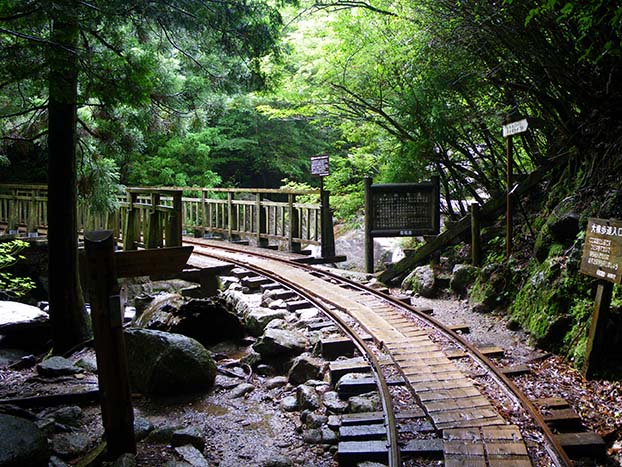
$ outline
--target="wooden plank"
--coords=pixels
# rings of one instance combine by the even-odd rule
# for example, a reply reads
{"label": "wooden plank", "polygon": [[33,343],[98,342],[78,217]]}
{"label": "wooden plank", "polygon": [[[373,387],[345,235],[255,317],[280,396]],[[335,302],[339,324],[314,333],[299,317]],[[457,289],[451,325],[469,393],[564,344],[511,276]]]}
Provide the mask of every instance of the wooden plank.
{"label": "wooden plank", "polygon": [[181,271],[188,260],[193,250],[193,246],[183,246],[181,247],[163,248],[148,250],[122,251],[118,251],[114,254],[114,258],[116,265],[117,277],[134,277],[173,273]]}
{"label": "wooden plank", "polygon": [[604,454],[606,445],[601,436],[593,432],[580,432],[578,433],[561,433],[555,435],[557,440],[570,457],[597,457]]}
{"label": "wooden plank", "polygon": [[537,399],[532,402],[540,409],[548,409],[553,408],[557,409],[570,407],[569,403],[565,399],[558,397],[547,398]]}

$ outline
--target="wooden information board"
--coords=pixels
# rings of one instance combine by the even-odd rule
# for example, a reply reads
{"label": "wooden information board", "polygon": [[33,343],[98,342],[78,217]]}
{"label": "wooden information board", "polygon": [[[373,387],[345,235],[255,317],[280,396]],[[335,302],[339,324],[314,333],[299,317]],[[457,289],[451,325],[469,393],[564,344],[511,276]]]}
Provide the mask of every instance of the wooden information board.
{"label": "wooden information board", "polygon": [[612,220],[593,218],[589,218],[588,223],[580,270],[584,274],[600,279],[619,284],[622,283],[622,221],[610,219]]}
{"label": "wooden information board", "polygon": [[319,176],[322,177],[330,175],[329,160],[329,155],[320,155],[311,157],[310,162],[311,175]]}
{"label": "wooden information board", "polygon": [[370,227],[370,232],[373,237],[389,237],[429,235],[438,234],[440,229],[439,198],[437,180],[428,183],[410,184],[397,184],[371,185],[369,192],[370,213],[368,212]]}

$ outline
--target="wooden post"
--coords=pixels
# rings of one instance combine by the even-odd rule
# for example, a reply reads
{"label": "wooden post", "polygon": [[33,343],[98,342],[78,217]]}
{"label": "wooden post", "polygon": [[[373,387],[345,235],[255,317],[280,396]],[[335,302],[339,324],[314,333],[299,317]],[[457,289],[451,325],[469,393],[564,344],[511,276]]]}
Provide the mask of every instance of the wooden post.
{"label": "wooden post", "polygon": [[598,368],[602,368],[602,364],[605,357],[605,336],[606,326],[609,318],[613,287],[613,283],[601,280],[598,284],[597,289],[591,325],[586,347],[585,359],[583,366],[583,373],[586,378],[591,378]]}
{"label": "wooden post", "polygon": [[207,222],[208,213],[207,212],[207,207],[206,192],[205,190],[201,190],[201,214],[200,225],[202,236],[203,237],[205,236],[207,228],[208,223]]}
{"label": "wooden post", "polygon": [[267,232],[267,217],[262,205],[262,200],[263,198],[261,193],[256,193],[256,221],[257,233],[256,231],[257,239],[257,246],[262,247],[267,247],[269,242],[267,238],[264,238],[261,236]]}
{"label": "wooden post", "polygon": [[371,190],[372,182],[372,177],[365,177],[364,184],[365,182],[365,255],[366,273],[374,273],[374,255],[373,238],[371,230],[373,223],[372,200]]}
{"label": "wooden post", "polygon": [[513,144],[512,135],[506,137],[507,146],[506,181],[506,259],[509,259],[512,253],[513,247],[513,236],[512,201],[513,169]]}
{"label": "wooden post", "polygon": [[123,323],[117,291],[114,251],[114,239],[112,231],[96,231],[85,233],[85,249],[87,264],[92,325],[94,334],[103,425],[105,430],[108,458],[115,459],[123,453],[136,453],[136,445],[133,424],[134,420],[130,392],[125,344],[123,336]]}
{"label": "wooden post", "polygon": [[288,196],[288,216],[289,220],[288,245],[289,251],[292,252],[297,253],[301,251],[301,243],[293,240],[300,237],[300,230],[299,213],[298,209],[294,205],[296,200],[296,196],[290,193]]}
{"label": "wooden post", "polygon": [[477,203],[473,203],[470,205],[471,217],[471,251],[472,265],[479,267],[481,264],[481,241],[480,218],[480,205]]}
{"label": "wooden post", "polygon": [[158,207],[160,203],[160,193],[154,191],[151,195],[151,205],[149,213],[147,233],[145,241],[145,248],[150,249],[160,247],[162,246],[162,236],[160,214]]}
{"label": "wooden post", "polygon": [[333,219],[329,201],[330,199],[330,192],[323,190],[323,179],[322,177],[320,197],[321,197],[321,236],[322,234],[321,243],[321,254],[322,258],[330,258],[336,256],[335,247],[333,225]]}
{"label": "wooden post", "polygon": [[123,251],[136,250],[137,248],[136,243],[138,239],[139,232],[138,231],[139,213],[138,208],[134,206],[138,200],[138,193],[129,192],[127,195],[128,208],[127,209],[123,237]]}
{"label": "wooden post", "polygon": [[169,218],[169,222],[166,228],[166,246],[169,247],[181,246],[182,242],[182,191],[176,191],[172,193],[173,200],[172,211]]}

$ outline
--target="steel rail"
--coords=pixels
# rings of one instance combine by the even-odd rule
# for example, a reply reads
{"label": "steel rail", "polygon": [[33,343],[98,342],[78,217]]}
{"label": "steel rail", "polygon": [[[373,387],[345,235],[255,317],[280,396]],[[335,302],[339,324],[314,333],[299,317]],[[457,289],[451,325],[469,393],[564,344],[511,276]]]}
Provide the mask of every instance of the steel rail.
{"label": "steel rail", "polygon": [[339,275],[327,270],[300,263],[285,260],[276,256],[261,252],[252,252],[226,245],[202,244],[198,242],[186,241],[188,243],[203,247],[219,249],[236,253],[247,254],[283,262],[307,271],[319,272],[328,277],[346,284],[363,292],[368,293],[399,308],[409,311],[441,333],[447,338],[455,342],[470,355],[473,360],[483,367],[501,388],[531,416],[546,439],[546,450],[555,463],[556,467],[572,467],[573,463],[562,447],[536,407],[516,385],[485,355],[458,333],[448,328],[439,321],[426,314],[416,307],[405,303],[392,296]]}
{"label": "steel rail", "polygon": [[[390,391],[380,363],[374,354],[364,341],[362,337],[345,322],[343,318],[334,313],[326,304],[326,302],[338,309],[342,308],[333,303],[295,283],[280,276],[271,271],[246,262],[229,258],[225,260],[231,262],[269,278],[291,289],[321,310],[332,319],[345,334],[352,338],[359,351],[369,359],[378,386],[385,419],[385,427],[387,432],[388,462],[388,467],[401,467],[401,457],[398,442],[397,426]],[[223,260],[222,256],[214,255],[204,252],[195,251],[194,254]],[[263,256],[276,262],[277,258],[267,255]],[[236,253],[249,254],[233,249]]]}

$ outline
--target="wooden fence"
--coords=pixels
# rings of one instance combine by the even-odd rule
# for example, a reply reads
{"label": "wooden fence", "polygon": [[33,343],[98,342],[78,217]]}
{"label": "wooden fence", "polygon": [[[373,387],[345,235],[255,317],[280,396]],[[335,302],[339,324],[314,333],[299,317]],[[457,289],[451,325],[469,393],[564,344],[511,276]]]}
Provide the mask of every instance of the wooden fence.
{"label": "wooden fence", "polygon": [[[112,229],[117,240],[123,241],[124,249],[129,250],[141,247],[151,248],[180,245],[182,236],[221,237],[231,240],[249,239],[259,246],[267,246],[271,242],[279,242],[290,251],[297,252],[305,245],[321,245],[323,256],[334,256],[334,240],[332,234],[332,220],[328,193],[314,190],[240,189],[182,187],[168,188],[157,187],[143,188],[132,187],[119,194],[118,203],[119,209],[110,213],[95,215],[83,206],[78,207],[78,230]],[[9,233],[34,235],[47,232],[47,185],[16,185],[0,184],[0,222]]]}

